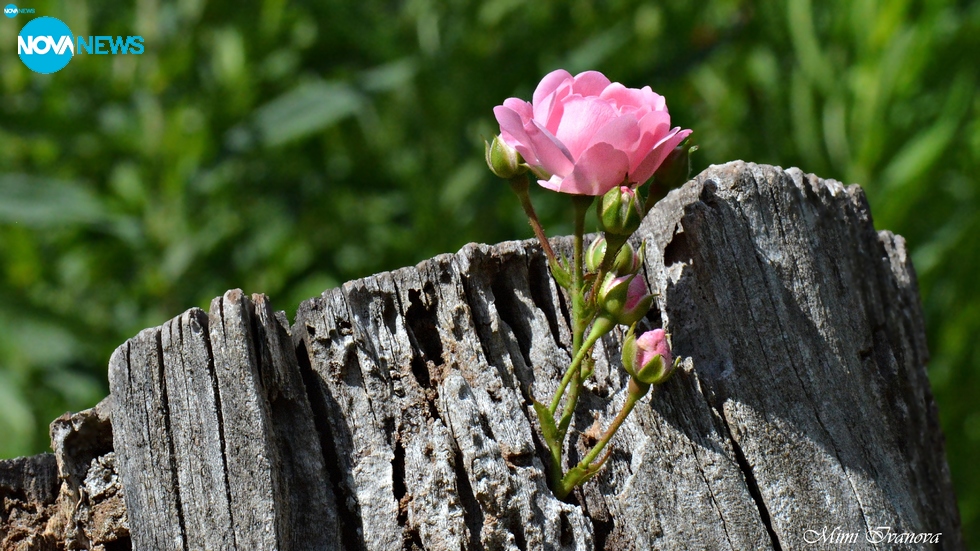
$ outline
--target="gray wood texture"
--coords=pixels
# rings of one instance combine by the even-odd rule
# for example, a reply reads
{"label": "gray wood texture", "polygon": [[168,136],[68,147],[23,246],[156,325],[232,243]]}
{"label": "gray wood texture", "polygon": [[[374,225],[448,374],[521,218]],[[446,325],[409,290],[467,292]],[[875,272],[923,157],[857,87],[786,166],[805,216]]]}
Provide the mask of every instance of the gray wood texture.
{"label": "gray wood texture", "polygon": [[313,418],[284,316],[274,314],[264,296],[247,297],[240,291],[231,291],[211,302],[210,315],[195,308],[159,327],[145,330],[115,351],[110,361],[110,389],[115,408],[113,437],[120,459],[130,516],[134,549],[330,549],[338,540],[339,529],[336,505],[326,473]]}
{"label": "gray wood texture", "polygon": [[[901,237],[875,230],[863,191],[789,169],[735,162],[710,168],[654,206],[634,239],[647,242],[646,281],[660,295],[645,324],[667,328],[683,370],[639,404],[612,442],[612,456],[601,474],[561,502],[545,486],[544,451],[529,397],[549,398],[569,360],[568,307],[534,241],[468,246],[410,267],[347,283],[301,305],[291,328],[263,296],[230,291],[212,302],[209,314],[195,308],[126,342],[110,359],[113,456],[123,486],[133,549],[452,549],[640,549],[965,548],[926,369],[928,354],[914,271]],[[572,425],[565,456],[576,462],[624,402],[627,379],[619,361],[620,332],[598,344],[596,369]],[[938,544],[870,543],[866,536],[881,526],[896,534],[940,534]],[[828,541],[855,533],[854,545]],[[568,252],[570,241],[560,237],[553,244]],[[3,484],[26,487],[23,476]]]}
{"label": "gray wood texture", "polygon": [[0,551],[58,551],[73,550],[112,551],[131,548],[127,514],[121,481],[117,473],[108,401],[104,400],[96,407],[74,414],[65,414],[51,423],[51,442],[54,453],[0,461],[0,502],[4,506],[0,517]]}

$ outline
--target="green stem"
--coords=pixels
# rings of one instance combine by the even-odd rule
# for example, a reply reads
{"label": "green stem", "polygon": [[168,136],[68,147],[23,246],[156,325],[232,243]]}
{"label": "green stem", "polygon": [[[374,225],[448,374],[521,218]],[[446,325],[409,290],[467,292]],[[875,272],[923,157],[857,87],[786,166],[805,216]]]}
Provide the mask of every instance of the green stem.
{"label": "green stem", "polygon": [[[562,457],[563,445],[568,425],[575,407],[582,382],[580,365],[593,344],[601,335],[596,336],[590,335],[591,344],[583,348],[583,338],[585,329],[589,320],[584,320],[585,307],[583,293],[583,239],[586,213],[594,200],[592,196],[572,196],[575,213],[575,227],[571,290],[572,308],[572,324],[573,339],[572,354],[573,360],[556,393],[549,411],[554,414],[567,386],[571,383],[571,389],[555,440],[551,445],[552,464],[550,471],[555,488],[563,481]],[[530,204],[528,199],[528,204],[525,208],[526,214]]]}
{"label": "green stem", "polygon": [[582,345],[585,328],[583,317],[584,304],[583,289],[583,251],[584,225],[586,213],[594,198],[590,196],[581,196],[577,195],[572,197],[575,210],[575,225],[573,258],[572,293],[573,357],[577,356]]}
{"label": "green stem", "polygon": [[[557,427],[557,439],[559,449],[562,447],[577,401],[582,386],[579,369],[574,369],[573,374],[571,388],[569,392],[569,397],[562,412],[562,416]],[[560,466],[561,464],[561,454],[559,450],[558,458]]]}
{"label": "green stem", "polygon": [[589,453],[580,461],[579,465],[585,467],[591,464],[615,434],[641,397],[645,394],[629,392],[626,402],[601,439],[595,445]]}
{"label": "green stem", "polygon": [[530,198],[528,191],[530,180],[530,176],[517,176],[510,180],[511,186],[521,203],[522,208],[528,218],[531,227],[548,259],[550,265],[557,263],[557,258],[554,252],[539,220]]}
{"label": "green stem", "polygon": [[560,499],[564,499],[573,490],[575,486],[582,483],[595,475],[609,457],[610,451],[597,463],[593,463],[620,427],[635,405],[646,392],[648,385],[635,385],[631,378],[627,400],[623,408],[616,417],[601,439],[579,463],[562,476],[560,481],[553,486],[556,496]]}
{"label": "green stem", "polygon": [[553,442],[548,442],[551,456],[551,463],[548,476],[550,487],[559,487],[564,478],[562,466],[563,439],[557,439]]}
{"label": "green stem", "polygon": [[[588,209],[595,199],[590,196],[573,195],[575,233],[574,236],[571,298],[572,302],[572,322],[573,342],[572,351],[573,361],[569,368],[569,372],[577,370],[577,366],[581,364],[581,356],[591,348],[586,346],[583,353],[583,338],[587,323],[584,319],[583,272],[583,244],[585,219]],[[552,402],[551,412],[555,411],[569,381],[573,379],[567,371],[561,385]],[[577,390],[574,386],[581,385],[580,377],[573,385],[572,394],[577,397]],[[570,400],[574,409],[574,400]]]}
{"label": "green stem", "polygon": [[[572,418],[582,384],[586,378],[580,367],[585,358],[591,353],[591,349],[601,336],[608,333],[616,324],[605,317],[600,317],[596,322],[577,358],[578,362],[574,361],[569,370],[572,374],[572,387],[557,428],[558,440],[563,442]],[[557,410],[557,400],[552,405]],[[560,399],[561,394],[556,393],[556,398]]]}
{"label": "green stem", "polygon": [[589,335],[567,369],[554,396],[549,409],[553,414],[557,409],[561,399],[568,384],[571,380],[574,372],[579,371],[582,363],[590,352],[595,343],[615,326],[615,323],[604,317],[600,317],[595,322]]}

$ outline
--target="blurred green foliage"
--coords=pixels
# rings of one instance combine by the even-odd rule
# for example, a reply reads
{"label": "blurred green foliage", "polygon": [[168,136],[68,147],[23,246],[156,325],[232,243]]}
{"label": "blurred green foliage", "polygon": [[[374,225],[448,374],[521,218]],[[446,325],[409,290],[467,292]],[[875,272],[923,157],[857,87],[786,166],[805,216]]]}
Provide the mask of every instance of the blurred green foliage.
{"label": "blurred green foliage", "polygon": [[[483,165],[482,142],[496,131],[491,109],[508,96],[528,97],[541,76],[559,66],[574,72],[594,68],[630,86],[650,85],[667,97],[675,123],[695,129],[695,169],[738,158],[793,167],[866,187],[878,227],[905,235],[918,271],[932,354],[930,373],[939,406],[967,537],[980,543],[980,426],[979,375],[980,292],[972,280],[980,270],[980,97],[976,93],[980,31],[980,3],[945,0],[602,1],[334,0],[315,3],[140,0],[136,2],[30,1],[37,14],[59,17],[78,35],[144,35],[144,56],[79,55],[63,70],[47,77],[30,72],[16,57],[16,34],[31,15],[0,20],[0,354],[0,457],[46,450],[46,424],[61,412],[89,407],[106,394],[106,364],[111,351],[128,337],[232,288],[268,293],[278,306],[292,312],[299,301],[346,280],[414,263],[473,241],[493,242],[531,236],[512,195]],[[539,192],[539,209],[551,234],[569,233],[561,200]]]}

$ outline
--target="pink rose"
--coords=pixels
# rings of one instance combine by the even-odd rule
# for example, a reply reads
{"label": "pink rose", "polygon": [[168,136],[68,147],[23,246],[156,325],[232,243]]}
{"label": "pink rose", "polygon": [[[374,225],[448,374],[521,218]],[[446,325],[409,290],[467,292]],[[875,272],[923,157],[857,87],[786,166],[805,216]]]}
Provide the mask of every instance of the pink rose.
{"label": "pink rose", "polygon": [[520,153],[525,161],[540,178],[539,184],[551,190],[572,194],[598,196],[621,184],[635,185],[645,183],[675,147],[692,132],[678,127],[670,129],[670,118],[663,98],[648,87],[633,89],[611,82],[599,72],[587,71],[573,77],[565,70],[556,70],[545,76],[535,90],[531,103],[512,97],[493,109],[500,126],[502,139]]}

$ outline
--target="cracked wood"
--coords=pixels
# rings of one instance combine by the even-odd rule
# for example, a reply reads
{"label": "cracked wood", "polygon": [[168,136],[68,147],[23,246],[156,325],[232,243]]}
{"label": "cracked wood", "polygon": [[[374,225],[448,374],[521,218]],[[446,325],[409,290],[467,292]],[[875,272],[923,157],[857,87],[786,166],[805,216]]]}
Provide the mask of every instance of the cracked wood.
{"label": "cracked wood", "polygon": [[[262,296],[231,291],[213,301],[209,315],[195,308],[161,327],[145,330],[118,349],[110,363],[113,441],[135,549],[182,549],[795,549],[803,546],[804,531],[826,527],[861,533],[879,525],[906,532],[941,532],[943,549],[964,548],[935,408],[925,371],[928,356],[914,273],[901,237],[875,230],[861,189],[780,168],[737,162],[712,167],[656,205],[635,238],[647,241],[646,279],[659,298],[646,323],[668,328],[677,355],[685,357],[682,372],[639,404],[612,442],[612,457],[600,475],[565,502],[555,499],[545,485],[545,454],[529,399],[551,395],[568,360],[567,308],[534,242],[468,246],[411,267],[348,283],[302,304],[291,329]],[[575,463],[590,444],[590,427],[608,422],[623,402],[626,379],[617,356],[622,335],[615,332],[598,344],[596,370],[572,425],[566,458]],[[555,239],[556,249],[568,251],[569,240]]]}

